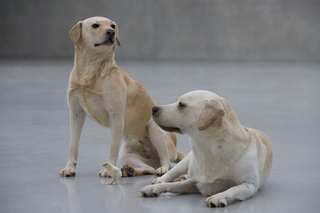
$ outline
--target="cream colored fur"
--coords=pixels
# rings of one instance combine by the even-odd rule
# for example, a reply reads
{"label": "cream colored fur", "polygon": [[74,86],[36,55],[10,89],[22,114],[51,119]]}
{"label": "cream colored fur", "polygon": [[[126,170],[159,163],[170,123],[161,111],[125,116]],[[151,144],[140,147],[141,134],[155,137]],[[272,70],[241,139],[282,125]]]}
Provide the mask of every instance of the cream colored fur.
{"label": "cream colored fur", "polygon": [[[165,192],[186,193],[201,193],[204,195],[209,196],[206,201],[207,207],[223,207],[231,203],[236,200],[244,200],[253,196],[266,180],[270,172],[273,158],[272,147],[269,138],[264,134],[257,130],[244,127],[241,125],[227,100],[215,94],[208,91],[193,91],[182,96],[174,103],[169,105],[161,106],[156,114],[153,115],[154,121],[165,129],[188,134],[190,137],[192,151],[177,165],[165,175],[153,181],[155,185],[145,186],[140,191],[143,196],[153,197]],[[166,183],[188,171],[189,179],[178,183]]]}
{"label": "cream colored fur", "polygon": [[[74,67],[71,73],[69,83],[67,94],[70,111],[70,136],[69,157],[66,167],[60,171],[61,176],[74,176],[76,173],[76,166],[78,154],[78,146],[81,133],[85,118],[87,116],[101,125],[111,129],[111,145],[109,162],[116,166],[121,139],[123,138],[124,142],[119,155],[121,164],[133,166],[134,171],[134,175],[149,174],[156,174],[161,175],[167,172],[171,161],[176,161],[178,156],[176,148],[176,134],[165,132],[155,124],[151,118],[151,110],[154,105],[153,101],[145,89],[133,78],[129,74],[122,72],[116,64],[114,57],[114,52],[117,45],[120,46],[117,26],[115,22],[109,19],[102,17],[94,17],[78,22],[70,31],[71,38],[75,46],[75,56]],[[98,174],[102,177],[108,177],[108,172],[104,169]]]}

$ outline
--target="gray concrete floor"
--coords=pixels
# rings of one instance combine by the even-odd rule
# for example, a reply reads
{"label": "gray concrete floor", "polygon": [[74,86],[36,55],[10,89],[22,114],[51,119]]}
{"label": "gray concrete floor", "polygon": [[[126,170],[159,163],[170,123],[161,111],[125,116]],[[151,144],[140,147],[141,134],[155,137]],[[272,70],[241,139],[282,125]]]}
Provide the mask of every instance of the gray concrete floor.
{"label": "gray concrete floor", "polygon": [[[138,190],[143,186],[150,183],[155,177],[149,176],[120,179],[117,186],[105,186],[110,180],[97,177],[103,163],[108,159],[110,143],[110,132],[87,118],[81,138],[76,178],[60,178],[59,172],[66,164],[68,152],[69,134],[68,108],[66,102],[66,91],[69,74],[73,66],[73,61],[0,61],[0,212],[154,212],[273,212],[319,212],[320,204],[320,153],[320,64],[274,63],[231,63],[185,62],[118,62],[119,66],[138,80],[148,91],[158,105],[172,102],[181,95],[194,89],[204,89],[212,91],[228,99],[243,125],[261,130],[271,138],[274,150],[274,158],[273,169],[269,178],[256,196],[247,201],[235,203],[223,209],[209,209],[204,206],[205,197],[198,195],[180,195],[166,194],[156,198],[141,198]],[[178,137],[178,149],[186,154],[190,150],[188,137],[184,135]]]}

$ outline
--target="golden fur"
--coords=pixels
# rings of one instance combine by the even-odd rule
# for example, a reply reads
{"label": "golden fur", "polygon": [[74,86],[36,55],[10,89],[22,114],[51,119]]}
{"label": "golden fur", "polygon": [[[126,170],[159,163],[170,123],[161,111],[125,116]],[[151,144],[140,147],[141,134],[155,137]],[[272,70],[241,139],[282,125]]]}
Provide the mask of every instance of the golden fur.
{"label": "golden fur", "polygon": [[[118,34],[118,28],[115,22],[103,17],[94,17],[78,22],[70,31],[71,39],[75,46],[75,58],[74,67],[70,76],[68,90],[67,94],[70,111],[70,119],[71,131],[69,159],[66,168],[60,171],[61,176],[72,176],[76,174],[75,169],[78,153],[78,145],[82,128],[86,115],[99,124],[105,127],[110,127],[112,136],[109,162],[116,166],[121,139],[123,138],[124,142],[120,152],[120,162],[124,165],[130,165],[134,174],[156,174],[161,175],[167,172],[171,162],[181,160],[183,155],[177,153],[176,146],[176,138],[175,134],[166,132],[156,125],[151,118],[151,109],[155,105],[148,93],[135,79],[128,74],[121,71],[114,59],[114,52],[117,46],[121,46]],[[100,177],[106,177],[109,175],[105,169],[100,172]]]}

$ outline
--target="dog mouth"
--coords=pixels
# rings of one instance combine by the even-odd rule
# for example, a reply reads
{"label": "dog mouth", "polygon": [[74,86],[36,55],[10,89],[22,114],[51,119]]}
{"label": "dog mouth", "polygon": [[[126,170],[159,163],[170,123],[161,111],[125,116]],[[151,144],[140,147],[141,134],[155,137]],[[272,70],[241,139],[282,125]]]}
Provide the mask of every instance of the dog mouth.
{"label": "dog mouth", "polygon": [[183,134],[181,130],[179,128],[175,127],[168,127],[157,124],[164,130],[170,132],[175,132],[181,134]]}
{"label": "dog mouth", "polygon": [[175,132],[180,134],[184,134],[183,133],[178,127],[172,127],[164,126],[158,122],[156,117],[154,117],[154,114],[152,117],[154,121],[159,127],[165,131],[170,132]]}
{"label": "dog mouth", "polygon": [[115,41],[114,38],[115,37],[111,37],[107,39],[101,43],[94,43],[94,47],[102,46],[106,46],[113,45]]}

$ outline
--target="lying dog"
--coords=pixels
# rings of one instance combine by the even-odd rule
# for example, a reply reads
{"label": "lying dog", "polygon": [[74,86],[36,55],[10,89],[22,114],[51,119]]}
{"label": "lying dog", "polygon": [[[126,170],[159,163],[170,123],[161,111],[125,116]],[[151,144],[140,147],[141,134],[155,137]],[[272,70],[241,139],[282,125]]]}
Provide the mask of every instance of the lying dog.
{"label": "lying dog", "polygon": [[[145,186],[140,191],[143,197],[156,197],[160,194],[165,192],[180,193],[201,193],[209,197],[205,200],[207,207],[224,207],[236,200],[245,200],[253,196],[266,180],[271,170],[273,154],[272,147],[269,138],[260,131],[244,127],[241,125],[227,100],[213,93],[206,91],[193,91],[182,96],[173,104],[153,108],[153,118],[157,124],[165,130],[188,134],[190,136],[192,152],[177,165],[165,175],[155,180],[154,183],[160,183],[160,184]],[[190,179],[176,183],[166,183],[187,171]]]}
{"label": "lying dog", "polygon": [[[71,38],[75,46],[75,62],[70,77],[67,95],[70,112],[70,133],[69,158],[66,167],[60,171],[60,176],[72,176],[76,175],[76,166],[78,154],[78,145],[82,129],[86,115],[104,127],[110,127],[112,136],[109,162],[116,166],[121,139],[123,138],[124,142],[119,155],[120,163],[124,165],[130,165],[125,167],[125,176],[132,176],[146,174],[154,174],[161,175],[167,172],[171,162],[178,162],[183,159],[184,155],[176,151],[176,134],[165,132],[151,119],[151,109],[155,104],[145,89],[133,78],[128,74],[121,71],[114,60],[114,52],[117,45],[120,46],[120,42],[118,36],[118,29],[115,22],[103,17],[93,17],[77,23],[70,31]],[[102,177],[108,177],[107,171],[103,169],[98,176]]]}

